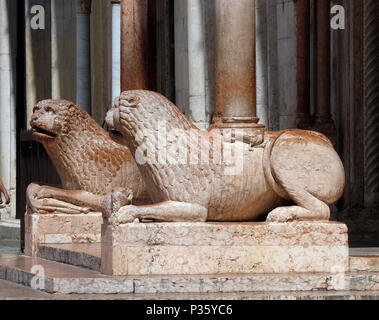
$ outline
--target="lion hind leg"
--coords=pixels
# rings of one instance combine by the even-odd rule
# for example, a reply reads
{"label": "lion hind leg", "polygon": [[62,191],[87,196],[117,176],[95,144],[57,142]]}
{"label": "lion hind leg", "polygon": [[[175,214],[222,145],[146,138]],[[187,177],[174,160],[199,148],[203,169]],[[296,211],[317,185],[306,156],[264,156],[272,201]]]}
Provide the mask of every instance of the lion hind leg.
{"label": "lion hind leg", "polygon": [[328,204],[335,202],[342,194],[344,182],[344,172],[342,164],[337,154],[328,142],[320,134],[297,130],[283,132],[275,141],[271,143],[271,151],[266,154],[266,161],[267,171],[271,173],[274,186],[276,185],[280,188],[273,189],[283,198],[290,200],[296,204],[295,206],[278,208],[273,210],[268,217],[268,221],[285,221],[308,220],[318,221],[323,220],[329,220],[330,216],[330,209]]}
{"label": "lion hind leg", "polygon": [[296,204],[295,206],[279,207],[271,211],[268,216],[267,219],[268,222],[279,222],[302,221],[318,221],[329,220],[330,216],[330,209],[328,205],[314,196],[308,192],[303,188],[299,186],[298,188],[285,188],[291,200],[293,200]]}

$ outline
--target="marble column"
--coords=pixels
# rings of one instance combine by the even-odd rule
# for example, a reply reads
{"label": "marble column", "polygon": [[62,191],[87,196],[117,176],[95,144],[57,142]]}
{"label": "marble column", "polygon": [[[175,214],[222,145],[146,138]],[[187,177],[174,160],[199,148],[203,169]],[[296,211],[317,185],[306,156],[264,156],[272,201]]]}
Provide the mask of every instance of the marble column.
{"label": "marble column", "polygon": [[76,33],[77,70],[76,83],[77,81],[76,96],[76,103],[89,113],[91,113],[91,90],[90,45],[90,26],[91,0],[77,0],[76,8],[77,12],[76,17]]}
{"label": "marble column", "polygon": [[152,61],[149,61],[149,41],[148,18],[148,0],[121,0],[121,8],[122,12],[121,21],[121,91],[136,89],[149,89],[149,65]]}
{"label": "marble column", "polygon": [[121,48],[120,44],[121,40],[121,9],[120,0],[111,0],[112,6],[112,103],[116,97],[120,95],[121,89],[120,82],[121,68],[120,70],[121,52]]}
{"label": "marble column", "polygon": [[331,114],[331,62],[330,58],[331,54],[330,31],[331,33],[330,22],[330,0],[315,0],[316,16],[316,39],[315,62],[316,67],[315,78],[316,89],[315,100],[315,118],[314,129],[326,134],[335,144],[337,139],[335,126]]}
{"label": "marble column", "polygon": [[110,0],[92,1],[91,16],[91,41],[91,116],[101,125],[104,121],[105,116],[108,108],[112,107],[112,5]]}
{"label": "marble column", "polygon": [[73,101],[77,100],[76,91],[76,21],[76,0],[51,0],[51,78],[52,88],[51,97],[57,99],[62,99],[62,98]]}
{"label": "marble column", "polygon": [[[51,32],[51,0],[25,0],[25,61],[26,73],[25,77],[26,85],[26,128],[30,131],[30,121],[34,105],[42,99],[51,98],[52,94],[52,81],[51,74],[52,70],[51,65],[52,61]],[[35,5],[40,5],[44,8],[45,20],[45,29],[39,29],[35,30],[31,28],[31,18],[30,10]]]}
{"label": "marble column", "polygon": [[310,62],[311,64],[310,55],[310,0],[297,0],[295,3],[295,15],[296,23],[295,21],[296,43],[296,128],[309,129],[312,127],[312,118],[310,112]]}
{"label": "marble column", "polygon": [[175,71],[176,93],[176,103],[190,120],[201,129],[206,129],[209,125],[209,118],[206,111],[206,77],[205,73],[206,69],[206,57],[204,37],[205,37],[205,32],[203,16],[203,0],[179,0],[174,2],[175,20]]}
{"label": "marble column", "polygon": [[256,71],[256,103],[257,115],[260,123],[264,124],[267,129],[269,127],[268,92],[269,85],[268,80],[268,63],[269,59],[268,44],[268,19],[269,19],[266,0],[256,0]]}
{"label": "marble column", "polygon": [[11,198],[11,204],[0,208],[0,219],[15,218],[16,212],[15,208],[16,202],[16,123],[15,70],[15,63],[16,55],[14,43],[15,37],[11,35],[15,29],[16,15],[16,6],[14,1],[6,0],[1,0],[0,5],[0,99],[0,176]]}
{"label": "marble column", "polygon": [[231,1],[229,0],[215,0],[215,106],[215,110],[210,130],[235,128],[248,129],[264,128],[264,125],[258,125],[258,119],[256,115],[256,73],[255,20],[255,0],[249,0]]}

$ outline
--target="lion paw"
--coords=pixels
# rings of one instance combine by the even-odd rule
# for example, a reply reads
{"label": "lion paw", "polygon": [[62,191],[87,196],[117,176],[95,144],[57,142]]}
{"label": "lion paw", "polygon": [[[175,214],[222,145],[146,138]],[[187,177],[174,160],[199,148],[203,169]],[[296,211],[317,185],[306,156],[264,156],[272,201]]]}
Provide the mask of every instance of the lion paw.
{"label": "lion paw", "polygon": [[279,207],[271,211],[267,217],[266,221],[269,222],[290,222],[299,220],[303,220],[302,217],[304,217],[309,216],[309,212],[307,209],[297,206],[291,206],[289,207]]}
{"label": "lion paw", "polygon": [[117,188],[112,191],[112,193],[105,196],[101,199],[101,206],[103,217],[108,219],[113,215],[118,213],[118,212],[122,207],[130,205],[132,202],[133,197],[133,193],[130,189],[122,188]]}
{"label": "lion paw", "polygon": [[140,223],[140,221],[135,215],[128,213],[123,212],[119,212],[112,215],[110,219],[109,219],[111,224],[115,226],[122,224],[133,223]]}

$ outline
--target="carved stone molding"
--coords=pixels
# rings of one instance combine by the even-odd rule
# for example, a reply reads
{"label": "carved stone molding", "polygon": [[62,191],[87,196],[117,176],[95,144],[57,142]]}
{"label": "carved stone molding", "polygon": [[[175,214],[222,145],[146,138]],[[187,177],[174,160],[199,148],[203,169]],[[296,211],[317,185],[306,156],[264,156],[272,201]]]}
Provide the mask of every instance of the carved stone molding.
{"label": "carved stone molding", "polygon": [[80,14],[90,14],[91,12],[91,6],[92,0],[77,0],[77,13]]}
{"label": "carved stone molding", "polygon": [[373,206],[379,204],[379,149],[378,145],[379,131],[379,75],[378,71],[379,63],[379,3],[375,0],[368,0],[364,2],[364,88],[365,110],[365,192],[365,206]]}

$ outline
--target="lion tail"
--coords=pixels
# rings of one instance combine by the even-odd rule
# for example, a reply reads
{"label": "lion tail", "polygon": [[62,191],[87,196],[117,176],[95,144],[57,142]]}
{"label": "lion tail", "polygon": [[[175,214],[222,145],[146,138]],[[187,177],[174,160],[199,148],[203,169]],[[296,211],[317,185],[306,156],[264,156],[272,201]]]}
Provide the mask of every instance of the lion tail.
{"label": "lion tail", "polygon": [[272,150],[276,142],[281,135],[285,133],[285,131],[281,131],[276,135],[271,136],[268,141],[265,147],[263,157],[263,166],[264,174],[266,181],[272,190],[274,190],[280,197],[285,199],[289,199],[289,195],[288,194],[278,182],[276,181],[275,176],[273,173],[271,162],[271,156]]}

